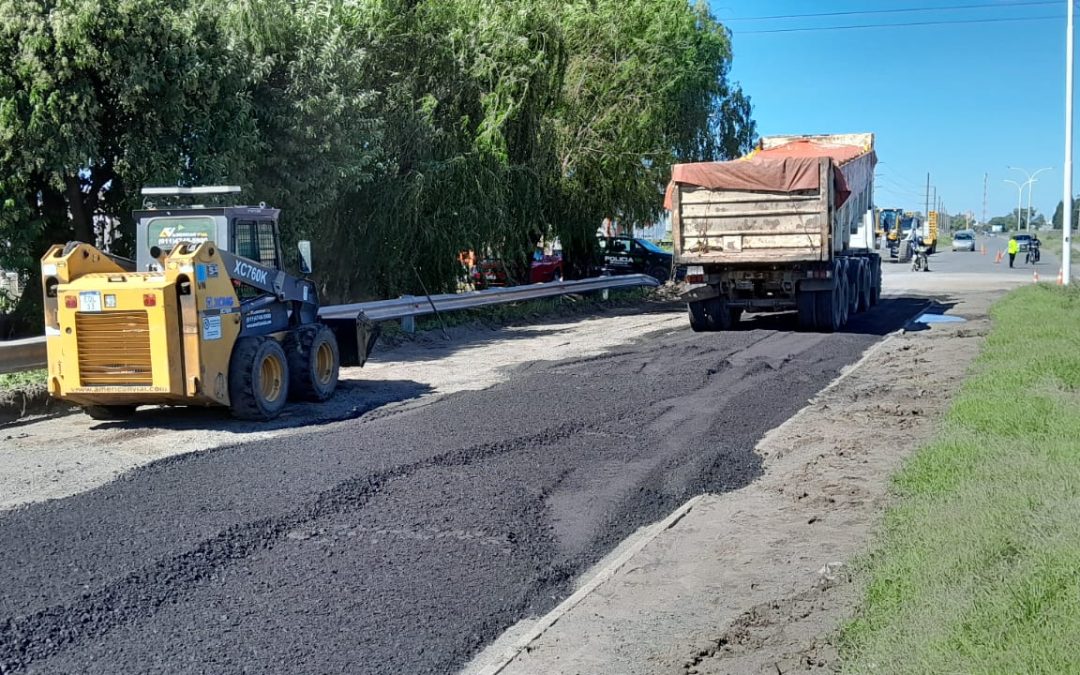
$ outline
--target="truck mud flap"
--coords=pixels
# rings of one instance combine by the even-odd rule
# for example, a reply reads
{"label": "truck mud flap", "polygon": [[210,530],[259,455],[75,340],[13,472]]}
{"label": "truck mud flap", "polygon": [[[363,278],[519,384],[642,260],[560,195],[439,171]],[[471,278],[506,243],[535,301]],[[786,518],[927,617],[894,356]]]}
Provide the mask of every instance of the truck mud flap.
{"label": "truck mud flap", "polygon": [[360,312],[354,319],[337,318],[321,319],[334,332],[338,343],[341,366],[353,367],[364,366],[381,332],[380,325],[368,319],[364,313]]}

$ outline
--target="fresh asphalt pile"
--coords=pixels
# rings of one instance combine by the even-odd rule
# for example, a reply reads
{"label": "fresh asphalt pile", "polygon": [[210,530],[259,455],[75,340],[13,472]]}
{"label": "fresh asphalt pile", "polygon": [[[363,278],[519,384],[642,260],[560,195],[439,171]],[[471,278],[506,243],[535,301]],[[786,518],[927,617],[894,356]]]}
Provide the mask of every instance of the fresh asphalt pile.
{"label": "fresh asphalt pile", "polygon": [[303,672],[438,673],[452,671],[517,620],[546,611],[572,591],[573,580],[637,528],[658,519],[695,494],[736,489],[758,476],[760,464],[752,449],[765,432],[785,420],[883,334],[900,326],[922,303],[916,300],[889,300],[851,323],[847,332],[829,336],[794,332],[791,317],[745,320],[741,331],[697,335],[688,329],[658,332],[599,357],[559,362],[536,361],[499,386],[320,426],[303,433],[163,460],[90,492],[0,514],[0,672]]}

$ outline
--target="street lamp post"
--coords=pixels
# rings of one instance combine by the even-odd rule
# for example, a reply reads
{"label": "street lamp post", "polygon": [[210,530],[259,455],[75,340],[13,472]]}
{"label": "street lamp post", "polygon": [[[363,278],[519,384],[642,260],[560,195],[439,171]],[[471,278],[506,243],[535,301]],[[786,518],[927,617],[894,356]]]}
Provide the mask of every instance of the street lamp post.
{"label": "street lamp post", "polygon": [[1012,184],[1016,186],[1018,190],[1017,225],[1017,229],[1019,232],[1022,213],[1022,197],[1023,189],[1026,183],[1021,183],[1008,179],[1004,179],[1004,182]]}
{"label": "street lamp post", "polygon": [[1073,96],[1074,20],[1074,0],[1067,1],[1066,50],[1066,81],[1064,157],[1063,172],[1063,230],[1062,275],[1064,284],[1069,286],[1071,278],[1071,240],[1073,187],[1072,183],[1073,127]]}
{"label": "street lamp post", "polygon": [[[1051,170],[1051,167],[1041,168],[1030,175],[1026,170],[1019,168],[1010,166],[1009,169],[1019,171],[1025,175],[1027,179],[1024,184],[1029,186],[1029,195],[1027,213],[1027,220],[1025,229],[1030,231],[1031,227],[1031,203],[1032,199],[1033,183],[1037,181],[1036,177],[1042,172]],[[1018,222],[1020,217],[1018,213]]]}

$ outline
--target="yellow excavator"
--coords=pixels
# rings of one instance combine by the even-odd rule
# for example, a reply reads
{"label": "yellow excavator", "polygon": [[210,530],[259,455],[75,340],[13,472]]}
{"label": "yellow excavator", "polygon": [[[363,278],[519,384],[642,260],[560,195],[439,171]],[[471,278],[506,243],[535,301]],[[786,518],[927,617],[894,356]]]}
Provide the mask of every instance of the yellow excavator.
{"label": "yellow excavator", "polygon": [[[341,365],[364,365],[377,335],[377,327],[359,312],[353,320],[320,321],[317,288],[311,280],[285,272],[278,222],[280,211],[266,206],[147,205],[132,215],[136,226],[136,260],[111,255],[88,243],[76,242],[52,246],[41,260],[50,395],[78,405],[94,419],[127,419],[142,405],[227,406],[239,419],[266,420],[279,415],[289,398],[324,402],[335,392]],[[144,188],[143,198],[190,202],[198,196],[239,193],[239,187]],[[311,243],[299,242],[300,275],[311,273]]]}

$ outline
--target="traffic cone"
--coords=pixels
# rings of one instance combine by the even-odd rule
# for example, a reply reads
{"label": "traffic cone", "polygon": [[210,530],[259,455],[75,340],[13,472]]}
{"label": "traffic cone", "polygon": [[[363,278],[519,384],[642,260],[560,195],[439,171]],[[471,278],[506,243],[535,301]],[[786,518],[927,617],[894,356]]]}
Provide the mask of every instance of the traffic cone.
{"label": "traffic cone", "polygon": [[996,255],[995,260],[995,264],[1000,264],[1003,258],[1003,252],[999,250]]}
{"label": "traffic cone", "polygon": [[1038,271],[1034,269],[1033,276],[1033,283],[1039,283],[1039,278]]}
{"label": "traffic cone", "polygon": [[1057,276],[1056,284],[1060,286],[1063,285],[1063,269],[1059,267],[1059,272]]}
{"label": "traffic cone", "polygon": [[987,249],[985,244],[984,243],[981,247],[981,253],[982,255],[986,255],[987,253]]}

